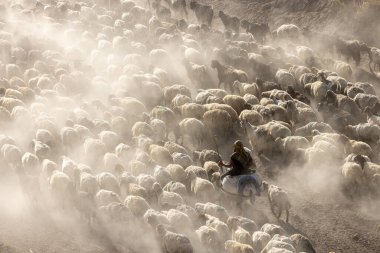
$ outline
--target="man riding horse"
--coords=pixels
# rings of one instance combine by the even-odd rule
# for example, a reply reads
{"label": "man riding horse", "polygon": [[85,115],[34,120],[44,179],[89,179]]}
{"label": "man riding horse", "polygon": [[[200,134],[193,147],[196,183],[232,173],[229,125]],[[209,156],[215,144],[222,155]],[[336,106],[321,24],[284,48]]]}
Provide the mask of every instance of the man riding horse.
{"label": "man riding horse", "polygon": [[238,182],[238,191],[239,195],[243,195],[243,192],[246,185],[253,184],[256,189],[256,195],[260,197],[261,187],[261,180],[259,179],[255,169],[251,169],[252,167],[256,167],[255,163],[251,155],[251,151],[243,145],[243,144],[240,140],[234,141],[234,151],[230,158],[229,164],[226,164],[221,161],[219,162],[219,166],[223,166],[227,167],[232,168],[221,176],[221,181],[227,176],[233,177],[237,176],[241,176]]}

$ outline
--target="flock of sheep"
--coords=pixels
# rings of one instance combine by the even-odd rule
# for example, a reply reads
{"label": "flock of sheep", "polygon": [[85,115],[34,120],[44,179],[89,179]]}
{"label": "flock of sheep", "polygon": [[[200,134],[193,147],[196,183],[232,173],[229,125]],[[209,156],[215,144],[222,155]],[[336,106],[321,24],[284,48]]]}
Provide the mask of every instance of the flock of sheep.
{"label": "flock of sheep", "polygon": [[[289,166],[311,167],[315,164],[330,166],[331,174],[339,175],[343,191],[351,197],[379,194],[380,184],[379,150],[380,146],[380,106],[375,85],[379,84],[380,50],[359,41],[349,41],[313,31],[303,30],[292,24],[285,24],[272,31],[267,24],[259,24],[237,18],[221,11],[214,17],[214,8],[194,1],[176,0],[144,2],[141,7],[129,0],[37,1],[27,0],[0,5],[0,86],[1,172],[3,178],[15,176],[31,207],[49,205],[56,210],[76,216],[85,224],[102,226],[119,252],[147,252],[186,253],[193,252],[264,253],[315,252],[308,238],[300,234],[289,234],[281,226],[269,223],[257,225],[254,221],[243,216],[232,216],[237,198],[226,195],[219,187],[222,170],[218,165],[221,158],[217,147],[228,141],[240,139],[252,149],[261,163],[280,171]],[[268,197],[273,213],[280,217],[283,210],[289,215],[290,204],[288,194],[277,186],[263,182],[264,195]],[[221,19],[225,29],[217,29],[212,24],[215,18]]]}

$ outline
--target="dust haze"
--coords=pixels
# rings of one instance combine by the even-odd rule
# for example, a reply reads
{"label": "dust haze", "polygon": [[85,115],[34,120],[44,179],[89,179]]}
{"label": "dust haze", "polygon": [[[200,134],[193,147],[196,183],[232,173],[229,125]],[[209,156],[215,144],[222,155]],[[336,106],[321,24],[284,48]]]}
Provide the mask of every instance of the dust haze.
{"label": "dust haze", "polygon": [[[195,2],[210,5],[214,12],[212,26],[201,24],[186,0],[187,17],[177,8],[183,1],[67,0],[8,0],[0,4],[0,228],[0,252],[150,252],[154,253],[195,252],[236,252],[224,247],[227,240],[240,241],[227,219],[220,218],[227,212],[228,218],[243,216],[255,222],[260,230],[265,223],[275,224],[286,230],[286,240],[296,252],[375,252],[380,245],[380,156],[380,119],[378,95],[380,91],[380,49],[380,29],[377,25],[380,7],[371,1],[226,1],[200,0]],[[223,161],[228,161],[237,138],[251,149],[258,173],[262,179],[285,190],[291,204],[289,224],[273,215],[266,191],[239,206],[237,195],[225,194],[210,177],[207,165],[201,156],[202,150],[215,150]],[[329,81],[327,89],[347,98],[347,89],[354,86],[371,96],[368,100],[350,99],[359,108],[358,117],[346,115],[348,110],[337,109],[336,116],[343,111],[344,126],[330,109],[327,94],[318,100],[312,89],[307,90],[294,69],[302,65],[311,76],[310,83]],[[262,42],[239,25],[239,33],[226,29],[218,14],[221,10],[242,20],[270,25]],[[356,155],[369,156],[361,172],[360,186],[348,180],[342,173],[346,157],[352,153],[351,162],[357,164]],[[278,138],[285,140],[309,122],[326,122],[332,129],[325,132],[316,127],[300,135],[308,145],[294,144],[280,148]],[[311,109],[310,118],[291,120],[287,100],[308,100],[295,110]],[[367,122],[366,109],[370,110],[375,119],[367,123],[378,128],[364,137],[353,130],[349,132],[345,127]],[[299,233],[308,238],[316,251],[301,250],[289,237]],[[217,249],[209,246],[216,241],[201,239],[199,229],[203,226],[218,232]],[[234,71],[233,80],[218,75],[218,70],[212,66],[212,60],[217,60]],[[221,110],[231,122],[207,120],[204,114]],[[367,144],[370,150],[349,150],[347,140],[357,140]],[[241,116],[245,110],[254,111],[261,121],[256,126]],[[257,85],[257,94],[234,89],[236,83]],[[270,247],[252,242],[247,252],[272,252]],[[173,246],[164,241],[171,232],[186,237]],[[281,82],[278,73],[282,68],[293,77],[294,83]],[[262,94],[276,89],[284,90],[291,99]],[[198,180],[212,191],[198,193],[193,185]],[[202,111],[186,111],[184,105],[192,103],[202,105]],[[244,105],[227,101],[225,94],[238,96]],[[181,174],[175,174],[169,167],[176,163],[182,166]],[[184,118],[196,119],[197,125],[185,126]],[[179,250],[188,239],[191,244],[192,251]],[[270,125],[274,120],[281,131],[276,135]],[[350,42],[360,55],[356,63]],[[280,112],[272,112],[269,105],[281,106]],[[289,85],[296,88],[295,96],[286,89]],[[164,225],[166,237],[159,233],[160,224]],[[237,73],[243,73],[248,78],[243,82]],[[168,192],[173,193],[168,200],[162,197]],[[212,201],[215,205],[208,209],[204,206]],[[270,82],[275,88],[263,89]],[[217,85],[225,78],[225,87]],[[263,127],[263,136],[255,127]],[[294,25],[281,30],[283,24]]]}

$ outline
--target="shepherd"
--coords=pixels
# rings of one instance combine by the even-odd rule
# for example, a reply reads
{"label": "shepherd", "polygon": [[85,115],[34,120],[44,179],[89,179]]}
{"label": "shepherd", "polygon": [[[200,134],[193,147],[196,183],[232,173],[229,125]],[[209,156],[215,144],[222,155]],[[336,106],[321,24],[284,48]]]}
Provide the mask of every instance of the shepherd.
{"label": "shepherd", "polygon": [[221,181],[227,176],[234,177],[239,175],[239,180],[237,185],[238,187],[238,194],[242,196],[245,186],[252,184],[255,186],[257,196],[260,196],[261,188],[261,181],[260,177],[256,174],[256,165],[251,155],[251,151],[243,145],[243,143],[239,140],[234,142],[233,148],[234,146],[234,151],[230,158],[230,163],[226,164],[221,161],[219,162],[219,166],[223,166],[227,167],[232,168],[221,176]]}

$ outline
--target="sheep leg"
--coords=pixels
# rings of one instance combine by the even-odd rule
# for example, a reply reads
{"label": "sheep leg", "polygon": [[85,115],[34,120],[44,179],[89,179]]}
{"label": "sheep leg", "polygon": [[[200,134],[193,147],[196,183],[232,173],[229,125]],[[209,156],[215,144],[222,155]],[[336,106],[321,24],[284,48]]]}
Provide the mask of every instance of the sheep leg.
{"label": "sheep leg", "polygon": [[279,212],[277,218],[280,219],[282,212],[282,208],[279,208]]}
{"label": "sheep leg", "polygon": [[287,224],[288,222],[289,218],[288,220],[289,216],[289,210],[287,208],[286,213],[286,220]]}
{"label": "sheep leg", "polygon": [[270,207],[273,214],[276,215],[274,209],[272,202],[269,195],[268,196],[268,200],[270,204]]}

